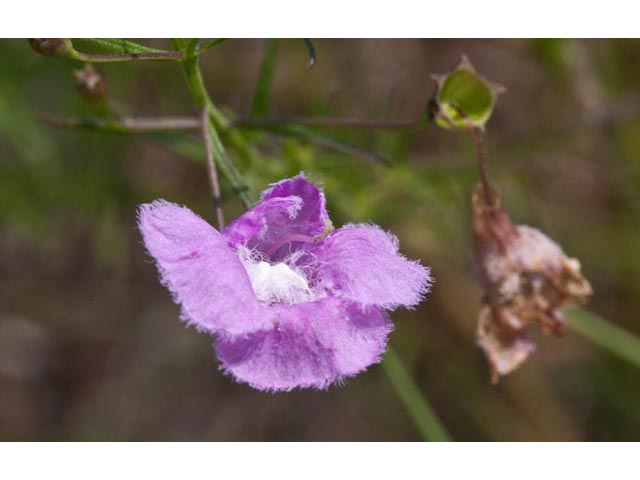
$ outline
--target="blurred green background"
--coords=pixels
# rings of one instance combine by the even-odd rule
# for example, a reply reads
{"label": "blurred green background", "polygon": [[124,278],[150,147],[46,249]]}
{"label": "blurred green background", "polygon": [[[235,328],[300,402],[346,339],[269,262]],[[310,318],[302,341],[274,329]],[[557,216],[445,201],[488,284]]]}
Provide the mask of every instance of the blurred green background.
{"label": "blurred green background", "polygon": [[[128,135],[52,128],[39,123],[33,113],[86,117],[92,113],[74,89],[73,71],[82,64],[37,55],[24,40],[2,40],[0,46],[0,440],[420,440],[419,435],[379,365],[331,390],[265,394],[235,383],[218,372],[209,337],[184,328],[169,294],[158,282],[155,268],[145,253],[136,226],[136,204],[160,198],[183,204],[214,221],[202,152],[179,136]],[[410,119],[422,116],[435,88],[429,74],[448,72],[465,52],[481,74],[507,87],[486,129],[489,170],[514,221],[538,227],[562,245],[568,254],[579,258],[596,294],[588,308],[631,332],[640,332],[640,41],[623,40],[314,40],[319,60],[311,70],[302,40],[280,40],[270,98],[270,116],[324,116],[375,119]],[[491,387],[485,359],[473,340],[480,297],[470,245],[470,194],[477,177],[469,136],[429,126],[417,131],[385,131],[327,128],[313,130],[390,158],[392,166],[336,152],[297,138],[254,131],[247,134],[258,154],[251,159],[228,148],[254,191],[302,170],[324,185],[334,224],[374,221],[399,235],[402,252],[431,266],[437,281],[430,296],[416,311],[395,311],[391,343],[454,438],[458,440],[640,440],[640,370],[570,331],[563,339],[537,336],[538,351],[517,371]],[[113,107],[126,116],[195,115],[178,63],[131,62],[99,66],[108,78]],[[264,40],[230,40],[202,55],[203,74],[215,103],[240,117],[248,115],[265,47]],[[224,182],[225,212],[228,221],[242,212],[242,206]],[[146,40],[145,45],[171,49],[169,40]]]}

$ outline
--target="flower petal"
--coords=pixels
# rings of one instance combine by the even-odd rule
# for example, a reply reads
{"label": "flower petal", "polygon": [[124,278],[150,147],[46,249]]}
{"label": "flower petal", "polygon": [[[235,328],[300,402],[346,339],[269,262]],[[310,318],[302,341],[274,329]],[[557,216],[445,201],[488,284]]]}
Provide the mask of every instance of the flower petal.
{"label": "flower petal", "polygon": [[270,186],[272,187],[262,192],[261,197],[263,201],[273,198],[295,196],[300,197],[303,202],[303,206],[296,219],[296,233],[314,236],[322,234],[330,220],[326,207],[326,200],[323,190],[314,183],[307,180],[302,172],[297,176],[289,179],[285,179]]}
{"label": "flower petal", "polygon": [[232,245],[236,246],[241,244],[264,255],[273,262],[281,261],[300,247],[313,242],[315,237],[324,233],[330,222],[325,205],[326,201],[323,192],[313,183],[306,180],[303,174],[296,177],[284,180],[272,185],[270,189],[264,191],[260,202],[229,225],[224,231],[224,235]]}
{"label": "flower petal", "polygon": [[408,260],[398,252],[398,241],[396,237],[376,226],[366,225],[348,225],[333,232],[322,242],[316,253],[319,266],[318,277],[320,286],[332,294],[358,302],[363,305],[376,305],[389,310],[401,306],[411,307],[419,303],[428,291],[431,284],[429,269],[418,262]]}
{"label": "flower petal", "polygon": [[251,249],[256,249],[262,245],[267,245],[273,242],[279,237],[287,233],[302,208],[303,202],[301,198],[296,196],[289,196],[270,199],[259,203],[250,209],[227,226],[224,230],[223,235],[232,246],[244,245]]}
{"label": "flower petal", "polygon": [[[486,304],[481,307],[478,319],[477,340],[479,346],[483,349],[490,366],[492,383],[497,384],[499,378],[517,369],[535,350],[535,345],[528,336],[525,330],[518,330],[506,331],[496,320],[490,307]],[[507,309],[501,312],[496,312],[505,316],[510,316]]]}
{"label": "flower petal", "polygon": [[201,329],[214,333],[220,331],[232,334],[242,334],[266,327],[267,319],[264,310],[256,298],[245,270],[237,255],[217,230],[187,208],[163,201],[157,201],[140,206],[138,213],[139,226],[147,249],[156,261],[164,285],[173,293],[174,300],[182,306],[182,320]]}
{"label": "flower petal", "polygon": [[314,388],[323,389],[365,369],[370,365],[379,361],[385,349],[387,336],[393,327],[385,313],[375,307],[364,310],[354,303],[328,297],[318,301],[293,305],[282,305],[275,307],[277,318],[274,328],[242,337],[217,337],[215,348],[223,369],[237,380],[260,390],[273,391],[286,391],[296,388]]}

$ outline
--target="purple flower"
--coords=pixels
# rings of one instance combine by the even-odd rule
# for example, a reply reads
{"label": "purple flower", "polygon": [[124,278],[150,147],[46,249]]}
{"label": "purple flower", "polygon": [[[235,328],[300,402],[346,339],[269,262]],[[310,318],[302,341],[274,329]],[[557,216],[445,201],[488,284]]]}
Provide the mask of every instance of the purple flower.
{"label": "purple flower", "polygon": [[275,391],[304,387],[324,388],[362,371],[379,360],[384,352],[388,335],[393,328],[386,312],[400,306],[411,307],[420,302],[430,286],[429,269],[399,255],[397,238],[374,225],[350,225],[334,230],[328,215],[323,191],[302,175],[278,182],[262,193],[260,202],[225,228],[222,234],[188,209],[161,200],[139,207],[139,225],[146,247],[157,263],[163,283],[182,307],[181,318],[190,325],[215,335],[215,350],[225,372],[257,389]]}

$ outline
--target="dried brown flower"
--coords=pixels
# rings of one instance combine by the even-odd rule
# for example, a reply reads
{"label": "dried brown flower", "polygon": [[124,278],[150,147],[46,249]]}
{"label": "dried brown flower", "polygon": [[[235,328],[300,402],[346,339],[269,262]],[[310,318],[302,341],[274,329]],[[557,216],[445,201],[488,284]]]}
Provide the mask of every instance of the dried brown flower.
{"label": "dried brown flower", "polygon": [[485,292],[478,320],[477,339],[490,364],[493,383],[497,382],[501,375],[505,375],[518,368],[535,349],[535,345],[530,339],[527,332],[529,325],[539,325],[545,334],[561,335],[566,330],[566,322],[561,311],[561,307],[583,305],[593,293],[590,284],[581,274],[579,260],[566,256],[558,245],[536,228],[514,225],[506,212],[501,208],[499,195],[492,191],[489,199],[478,185],[473,193],[472,206],[472,228],[476,258]]}

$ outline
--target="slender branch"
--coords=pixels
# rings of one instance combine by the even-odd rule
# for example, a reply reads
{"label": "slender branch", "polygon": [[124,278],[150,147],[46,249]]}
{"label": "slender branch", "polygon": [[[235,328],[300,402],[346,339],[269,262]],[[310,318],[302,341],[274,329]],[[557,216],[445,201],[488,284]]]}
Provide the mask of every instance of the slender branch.
{"label": "slender branch", "polygon": [[264,119],[246,118],[239,118],[231,121],[231,125],[237,127],[254,128],[288,126],[294,125],[315,126],[323,126],[330,127],[335,126],[368,129],[412,129],[424,126],[426,123],[426,119],[415,119],[401,120],[381,121],[358,118],[304,117],[290,117],[288,118],[268,118]]}
{"label": "slender branch", "polygon": [[476,157],[480,179],[486,204],[489,206],[493,205],[493,198],[488,180],[486,162],[481,139],[478,133],[478,129],[467,122],[467,127],[471,137],[476,153]]}
{"label": "slender branch", "polygon": [[189,49],[185,51],[187,55],[182,64],[184,74],[195,104],[199,110],[206,109],[209,117],[208,132],[215,160],[226,179],[230,182],[233,189],[247,209],[251,206],[252,202],[247,184],[235,165],[228,156],[218,133],[218,129],[224,129],[227,125],[227,120],[215,106],[209,96],[200,70],[198,57],[195,53],[195,45],[191,45]]}
{"label": "slender branch", "polygon": [[183,117],[134,118],[121,118],[116,120],[96,118],[71,118],[55,117],[44,114],[36,113],[36,118],[42,122],[51,126],[57,127],[86,129],[126,133],[136,133],[199,129],[201,124],[197,118]]}
{"label": "slender branch", "polygon": [[207,159],[207,165],[212,193],[218,228],[221,233],[224,228],[224,220],[221,201],[221,195],[217,170],[215,165],[212,140],[209,134],[209,115],[207,109],[203,108],[201,111],[201,126],[202,134],[205,146],[205,150]]}
{"label": "slender branch", "polygon": [[102,54],[93,54],[81,52],[74,50],[71,55],[71,58],[82,61],[96,63],[105,63],[129,61],[140,60],[159,60],[180,61],[184,58],[182,52],[178,51],[157,52],[149,53],[124,53]]}
{"label": "slender branch", "polygon": [[437,416],[429,403],[413,380],[400,359],[393,349],[389,347],[383,361],[382,365],[394,389],[400,398],[404,406],[413,420],[422,437],[427,441],[451,441],[450,435]]}
{"label": "slender branch", "polygon": [[484,197],[487,206],[493,206],[493,197],[491,193],[491,188],[488,179],[486,163],[483,147],[478,128],[474,125],[464,111],[455,105],[452,105],[453,107],[463,120],[472,140],[476,154],[476,160]]}

